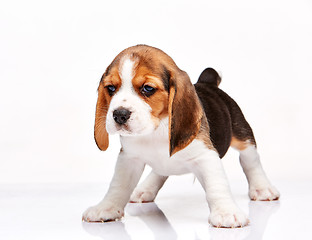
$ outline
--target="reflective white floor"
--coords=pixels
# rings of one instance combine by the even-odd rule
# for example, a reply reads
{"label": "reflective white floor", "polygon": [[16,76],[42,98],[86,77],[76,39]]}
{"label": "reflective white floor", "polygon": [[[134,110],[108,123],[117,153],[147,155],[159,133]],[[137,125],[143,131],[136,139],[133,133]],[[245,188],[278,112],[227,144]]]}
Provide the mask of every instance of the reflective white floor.
{"label": "reflective white floor", "polygon": [[207,220],[209,213],[203,191],[197,182],[193,183],[190,177],[175,177],[169,180],[159,194],[155,203],[137,204],[127,204],[126,213],[122,221],[106,223],[81,223],[81,214],[87,207],[96,203],[101,199],[109,184],[57,184],[13,185],[0,185],[0,239],[12,240],[25,239],[119,239],[133,240],[140,239],[222,239],[233,240],[231,239],[309,239],[312,233],[311,207],[312,199],[311,182],[275,182],[282,195],[281,201],[267,202],[250,202],[247,196],[247,185],[245,181],[231,183],[232,192],[238,205],[248,214],[251,221],[250,226],[238,229],[219,229],[210,227]]}

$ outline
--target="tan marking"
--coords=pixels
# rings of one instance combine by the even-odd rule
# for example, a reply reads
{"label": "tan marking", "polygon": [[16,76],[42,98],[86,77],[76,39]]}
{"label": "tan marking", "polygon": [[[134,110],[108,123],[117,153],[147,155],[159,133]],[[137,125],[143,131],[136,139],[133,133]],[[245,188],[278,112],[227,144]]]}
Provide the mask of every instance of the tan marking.
{"label": "tan marking", "polygon": [[231,145],[230,143],[231,147],[232,147],[236,149],[241,151],[246,149],[249,145],[250,147],[250,142],[247,140],[243,141],[245,140],[238,140],[237,138],[233,137],[232,136]]}
{"label": "tan marking", "polygon": [[[154,124],[156,124],[155,127],[158,126],[160,120],[168,115],[168,92],[164,88],[162,80],[160,79],[162,72],[151,74],[151,70],[139,62],[138,66],[136,70],[136,74],[133,79],[132,82],[134,88],[137,93],[142,99],[144,101],[150,106],[152,110],[151,113]],[[156,91],[152,96],[146,97],[140,92],[141,88],[145,85],[149,85],[156,89]]]}
{"label": "tan marking", "polygon": [[206,145],[208,149],[215,150],[217,153],[217,151],[213,145],[213,144],[210,138],[210,130],[209,125],[207,121],[205,114],[202,119],[202,121],[200,129],[198,135],[197,134],[196,139],[201,141]]}
{"label": "tan marking", "polygon": [[172,85],[170,86],[169,101],[169,125],[170,147],[170,156],[183,149],[191,143],[195,138],[198,134],[201,126],[202,121],[202,117],[204,116],[202,107],[196,93],[195,89],[186,73],[177,68],[174,72],[171,72],[172,76],[171,77]]}
{"label": "tan marking", "polygon": [[98,90],[98,98],[96,108],[95,124],[94,129],[94,134],[97,145],[100,149],[104,151],[108,148],[109,144],[109,140],[107,131],[106,130],[106,117],[108,108],[108,104],[107,97],[105,93],[105,89],[102,83],[100,83]]}
{"label": "tan marking", "polygon": [[[107,75],[103,80],[105,87],[111,84],[115,86],[117,90],[120,88],[121,82],[118,72],[119,67],[122,63],[123,56],[127,56],[136,62],[134,69],[135,75],[132,80],[132,84],[135,90],[138,94],[151,108],[152,120],[156,128],[162,118],[169,116],[169,130],[170,147],[169,145],[170,156],[184,148],[198,135],[202,124],[203,112],[202,108],[194,87],[191,82],[187,74],[178,68],[172,58],[159,49],[142,45],[128,48],[120,53],[114,60],[107,71]],[[146,97],[140,93],[140,89],[145,84],[149,84],[157,89],[155,93],[149,97]],[[162,78],[164,75],[164,66],[170,75],[169,88],[169,94],[164,88]],[[212,146],[210,139],[201,131],[198,138],[203,140],[208,146]],[[100,99],[105,99],[108,106],[111,99],[106,89],[103,94],[105,96]],[[102,120],[101,127],[105,126]]]}
{"label": "tan marking", "polygon": [[110,85],[114,85],[116,89],[116,93],[118,91],[121,85],[121,80],[118,73],[118,69],[116,66],[112,66],[109,75],[102,78],[99,85],[98,90],[98,97],[97,101],[95,118],[94,133],[95,140],[99,149],[104,151],[108,148],[109,144],[109,139],[108,134],[106,130],[106,119],[107,113],[112,96],[110,96],[106,87]]}
{"label": "tan marking", "polygon": [[116,87],[116,93],[121,86],[121,79],[119,75],[118,68],[116,67],[112,67],[112,68],[109,75],[102,79],[104,87],[106,87],[110,85],[112,85]]}
{"label": "tan marking", "polygon": [[[168,124],[169,128],[169,140],[170,140],[172,136],[171,137],[172,133],[171,131],[172,119],[172,104],[174,99],[175,91],[174,86],[170,86],[169,94],[169,98],[168,111],[170,117],[169,118],[169,126]],[[173,154],[176,152],[172,153]]]}

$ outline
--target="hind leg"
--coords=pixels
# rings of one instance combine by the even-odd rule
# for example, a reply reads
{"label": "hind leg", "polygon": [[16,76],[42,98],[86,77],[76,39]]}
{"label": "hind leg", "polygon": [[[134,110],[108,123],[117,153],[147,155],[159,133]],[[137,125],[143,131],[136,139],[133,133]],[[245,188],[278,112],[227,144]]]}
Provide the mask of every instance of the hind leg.
{"label": "hind leg", "polygon": [[280,194],[276,188],[271,184],[264,171],[261,164],[260,159],[255,143],[253,139],[249,140],[241,141],[233,137],[232,141],[231,146],[238,150],[240,154],[240,162],[249,184],[249,196],[251,200],[270,201],[279,199]]}
{"label": "hind leg", "polygon": [[130,202],[136,203],[140,203],[153,202],[158,192],[164,184],[168,177],[166,176],[161,176],[157,174],[152,171],[142,183],[135,189],[130,198]]}

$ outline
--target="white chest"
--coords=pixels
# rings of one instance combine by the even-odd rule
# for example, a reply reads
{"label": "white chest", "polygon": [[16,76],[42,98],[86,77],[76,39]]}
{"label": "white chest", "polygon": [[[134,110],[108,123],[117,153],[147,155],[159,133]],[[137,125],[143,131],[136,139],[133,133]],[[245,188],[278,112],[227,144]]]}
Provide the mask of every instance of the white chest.
{"label": "white chest", "polygon": [[171,157],[169,157],[169,148],[168,125],[164,120],[160,125],[152,134],[141,136],[125,136],[121,137],[121,141],[123,150],[129,157],[133,157],[142,161],[151,167],[158,174],[166,176],[173,175],[178,175],[188,173],[189,171],[187,164],[187,160],[189,159],[188,154],[181,153],[182,151],[175,154]]}

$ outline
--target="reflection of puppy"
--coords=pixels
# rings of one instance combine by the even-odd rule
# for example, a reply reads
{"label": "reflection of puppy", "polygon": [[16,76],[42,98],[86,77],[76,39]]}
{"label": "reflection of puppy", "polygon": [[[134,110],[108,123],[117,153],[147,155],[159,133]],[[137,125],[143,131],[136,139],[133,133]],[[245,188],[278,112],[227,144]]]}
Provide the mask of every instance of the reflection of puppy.
{"label": "reflection of puppy", "polygon": [[[101,150],[106,150],[108,146],[108,134],[119,133],[122,147],[116,165],[115,173],[108,192],[103,200],[97,205],[86,210],[82,218],[87,221],[105,221],[118,219],[122,217],[125,206],[131,197],[132,202],[152,202],[169,175],[176,175],[192,172],[199,180],[206,192],[206,196],[211,212],[209,221],[213,226],[232,227],[244,226],[248,224],[248,220],[244,213],[234,203],[220,159],[224,156],[230,145],[240,151],[240,161],[249,183],[249,197],[254,200],[274,200],[279,198],[279,193],[270,183],[261,167],[254,137],[251,129],[238,106],[228,95],[218,88],[221,79],[215,70],[207,69],[202,73],[197,83],[193,86],[186,72],[179,69],[171,58],[159,49],[142,45],[138,45],[122,51],[107,68],[99,84],[95,124],[95,139],[98,146]],[[133,192],[143,171],[145,164],[151,166],[153,170],[146,180]]]}

